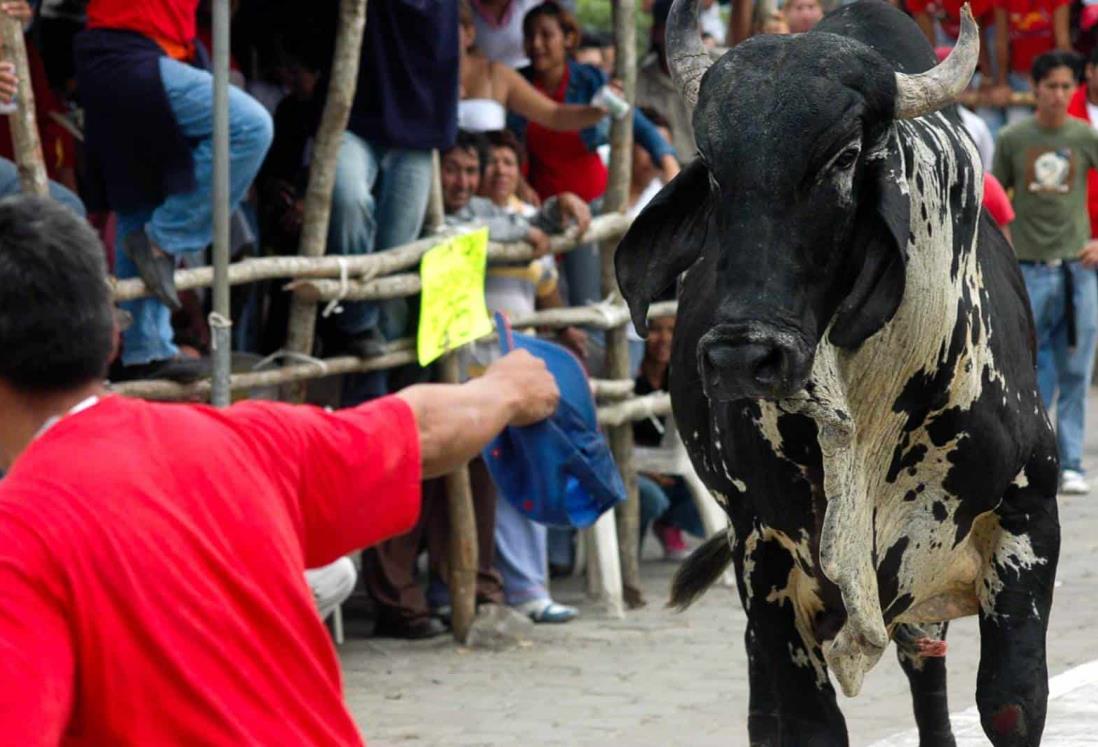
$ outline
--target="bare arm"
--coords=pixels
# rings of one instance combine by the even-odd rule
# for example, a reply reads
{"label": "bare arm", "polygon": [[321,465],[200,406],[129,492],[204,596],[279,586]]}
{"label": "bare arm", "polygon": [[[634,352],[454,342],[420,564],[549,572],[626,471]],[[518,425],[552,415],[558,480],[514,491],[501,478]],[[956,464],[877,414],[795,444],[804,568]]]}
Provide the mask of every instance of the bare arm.
{"label": "bare arm", "polygon": [[936,46],[936,38],[933,20],[925,10],[914,14],[913,18],[932,46]]}
{"label": "bare arm", "polygon": [[416,385],[400,391],[396,396],[404,400],[414,413],[419,433],[423,478],[445,475],[474,457],[507,425],[530,425],[554,413],[559,395],[555,381],[543,362],[520,349],[498,360],[490,366],[483,376],[460,385],[436,384]]}
{"label": "bare arm", "polygon": [[754,2],[750,0],[732,0],[729,21],[729,27],[727,36],[729,46],[733,46],[751,36],[751,25]]}
{"label": "bare arm", "polygon": [[606,111],[599,107],[588,105],[560,104],[545,96],[514,70],[498,64],[493,64],[493,75],[497,76],[505,93],[504,105],[507,109],[549,129],[561,131],[581,130],[596,124],[606,115]]}
{"label": "bare arm", "polygon": [[1063,5],[1053,10],[1053,32],[1055,45],[1058,50],[1069,51],[1072,49],[1069,29],[1069,6]]}
{"label": "bare arm", "polygon": [[1009,71],[1009,31],[1008,27],[1009,21],[1006,10],[1002,8],[996,8],[994,12],[996,34],[995,41],[995,49],[997,70],[996,71],[996,86],[1006,85],[1007,78]]}

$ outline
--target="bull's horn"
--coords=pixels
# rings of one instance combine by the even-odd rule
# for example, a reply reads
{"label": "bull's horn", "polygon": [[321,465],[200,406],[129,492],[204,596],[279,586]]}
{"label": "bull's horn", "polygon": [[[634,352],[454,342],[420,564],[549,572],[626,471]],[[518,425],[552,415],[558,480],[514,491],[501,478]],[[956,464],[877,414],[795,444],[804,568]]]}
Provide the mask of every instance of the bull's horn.
{"label": "bull's horn", "polygon": [[952,103],[968,85],[977,65],[980,44],[979,31],[967,2],[961,11],[961,27],[958,41],[946,59],[927,72],[913,75],[896,72],[897,93],[896,97],[895,118],[910,119],[934,112]]}
{"label": "bull's horn", "polygon": [[701,79],[712,62],[708,52],[702,43],[698,24],[699,5],[698,0],[674,0],[667,18],[665,30],[666,55],[669,71],[673,81],[679,89],[688,109],[692,112],[697,102]]}

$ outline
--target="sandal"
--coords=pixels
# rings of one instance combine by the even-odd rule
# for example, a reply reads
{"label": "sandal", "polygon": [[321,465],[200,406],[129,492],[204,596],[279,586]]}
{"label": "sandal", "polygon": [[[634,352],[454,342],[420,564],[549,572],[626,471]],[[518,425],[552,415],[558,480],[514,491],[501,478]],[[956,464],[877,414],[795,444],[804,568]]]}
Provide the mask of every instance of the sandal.
{"label": "sandal", "polygon": [[546,623],[557,624],[569,622],[579,615],[576,608],[554,602],[550,599],[536,599],[515,606],[516,610],[526,615],[535,623]]}

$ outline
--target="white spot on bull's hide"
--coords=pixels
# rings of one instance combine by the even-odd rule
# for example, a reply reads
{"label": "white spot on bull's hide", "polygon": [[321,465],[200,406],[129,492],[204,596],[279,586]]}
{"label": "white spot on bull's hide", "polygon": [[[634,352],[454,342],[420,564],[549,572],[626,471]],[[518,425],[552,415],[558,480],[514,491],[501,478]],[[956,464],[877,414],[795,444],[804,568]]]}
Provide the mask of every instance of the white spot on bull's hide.
{"label": "white spot on bull's hide", "polygon": [[[978,153],[943,115],[895,122],[889,143],[903,137],[912,151],[890,172],[901,192],[910,195],[911,215],[906,287],[903,302],[890,322],[856,351],[834,350],[825,341],[818,346],[812,378],[819,401],[800,410],[816,419],[824,461],[824,488],[829,503],[820,545],[824,572],[840,587],[849,618],[835,640],[824,646],[824,655],[846,693],[856,692],[866,671],[876,662],[887,639],[872,560],[875,549],[879,559],[903,537],[908,541],[897,571],[898,595],[911,594],[912,607],[962,588],[972,589],[983,563],[971,542],[954,543],[956,499],[942,486],[951,464],[947,456],[967,434],[961,433],[935,446],[925,429],[943,409],[969,410],[983,392],[983,377],[1002,382],[988,343],[991,332],[980,312],[982,279],[974,249],[976,234],[966,235],[958,257],[954,257],[955,230],[950,190],[955,184],[969,210],[978,205],[982,179],[975,179]],[[912,377],[940,369],[957,322],[968,326],[949,386],[949,399],[917,428],[907,432],[908,414],[892,409]],[[913,475],[904,470],[890,483],[887,474],[900,438],[907,438],[906,450],[919,447],[927,450]],[[774,412],[762,403],[758,430],[776,449],[781,446]],[[971,306],[958,321],[958,302],[967,288]],[[837,412],[850,414],[845,446]],[[934,503],[945,506],[947,519],[935,519]],[[983,334],[974,340],[974,320],[979,320]],[[838,429],[827,437],[826,428]]]}
{"label": "white spot on bull's hide", "polygon": [[716,502],[723,507],[727,508],[730,504],[729,498],[724,494],[717,491],[711,490],[710,492]]}
{"label": "white spot on bull's hide", "polygon": [[[993,618],[999,617],[1002,613],[996,609],[996,601],[1006,582],[1000,573],[1010,572],[1009,576],[1031,570],[1038,565],[1046,565],[1048,560],[1037,555],[1027,534],[1016,535],[1003,528],[999,535],[997,545],[985,570],[983,581],[978,590],[981,607],[986,615]],[[1034,608],[1035,616],[1038,611]]]}
{"label": "white spot on bull's hide", "polygon": [[731,481],[734,487],[742,493],[747,493],[747,488],[746,483],[741,479],[736,478],[732,478]]}
{"label": "white spot on bull's hide", "polygon": [[1026,488],[1029,484],[1028,478],[1023,468],[1014,479],[1011,484],[1018,488]]}

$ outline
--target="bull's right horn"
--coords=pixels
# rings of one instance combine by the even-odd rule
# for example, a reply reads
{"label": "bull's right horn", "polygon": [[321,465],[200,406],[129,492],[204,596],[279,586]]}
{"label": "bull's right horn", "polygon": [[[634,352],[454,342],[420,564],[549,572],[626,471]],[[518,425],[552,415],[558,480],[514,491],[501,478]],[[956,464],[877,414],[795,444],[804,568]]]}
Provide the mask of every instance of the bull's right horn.
{"label": "bull's right horn", "polygon": [[699,5],[698,0],[674,0],[666,21],[666,54],[669,71],[673,81],[679,89],[688,109],[692,114],[697,102],[701,78],[712,63],[712,59],[702,42],[698,24]]}
{"label": "bull's right horn", "polygon": [[910,119],[934,112],[953,103],[967,86],[977,66],[980,44],[979,31],[970,9],[966,2],[961,11],[961,26],[958,41],[946,59],[925,73],[911,75],[896,72],[897,91],[895,106],[895,118]]}

